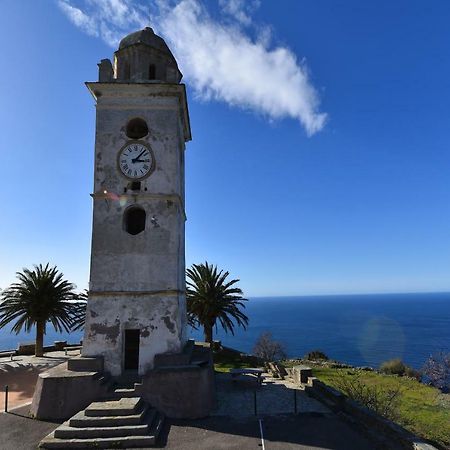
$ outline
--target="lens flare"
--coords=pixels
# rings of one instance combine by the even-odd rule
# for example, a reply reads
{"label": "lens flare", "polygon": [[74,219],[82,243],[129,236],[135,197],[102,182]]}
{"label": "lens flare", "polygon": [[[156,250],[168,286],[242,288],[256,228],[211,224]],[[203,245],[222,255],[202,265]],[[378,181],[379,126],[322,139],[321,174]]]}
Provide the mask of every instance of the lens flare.
{"label": "lens flare", "polygon": [[370,365],[378,365],[384,361],[396,358],[403,358],[405,347],[405,336],[401,326],[396,320],[381,316],[376,316],[366,321],[360,334],[358,344],[359,351],[366,362]]}

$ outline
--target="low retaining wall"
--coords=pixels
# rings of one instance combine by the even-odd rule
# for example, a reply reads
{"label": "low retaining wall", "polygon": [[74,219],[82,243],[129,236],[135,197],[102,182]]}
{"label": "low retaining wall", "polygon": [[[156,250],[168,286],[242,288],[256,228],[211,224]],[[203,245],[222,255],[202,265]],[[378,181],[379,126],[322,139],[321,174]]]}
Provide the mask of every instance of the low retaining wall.
{"label": "low retaining wall", "polygon": [[[15,349],[17,355],[34,355],[35,351],[35,342],[27,342],[25,343],[19,343],[16,351]],[[67,341],[55,341],[53,345],[43,347],[43,352],[58,351],[63,351],[65,347],[69,347],[73,346],[75,347],[81,344],[67,344]],[[10,350],[13,351],[15,350]]]}
{"label": "low retaining wall", "polygon": [[92,402],[106,395],[108,386],[101,381],[101,376],[100,372],[92,371],[86,371],[80,372],[69,369],[67,361],[40,374],[37,381],[30,410],[30,414],[34,417],[41,420],[64,420],[69,418],[79,411],[85,408]]}
{"label": "low retaining wall", "polygon": [[[187,365],[184,360],[184,355],[180,354],[178,361],[176,355],[160,357],[158,367],[150,371],[143,377],[142,384],[136,386],[136,392],[157,409],[170,418],[189,419],[208,417],[215,405],[215,383],[212,357],[209,347],[196,346],[192,344],[192,348],[188,348],[187,352],[190,356],[190,360]],[[175,365],[160,365],[164,362],[170,362]]]}
{"label": "low retaining wall", "polygon": [[357,422],[370,435],[382,441],[383,448],[387,450],[437,450],[437,448],[395,423],[383,417],[371,410],[353,401],[340,392],[325,384],[314,377],[310,377],[305,390],[309,395],[323,402],[335,412],[341,413]]}

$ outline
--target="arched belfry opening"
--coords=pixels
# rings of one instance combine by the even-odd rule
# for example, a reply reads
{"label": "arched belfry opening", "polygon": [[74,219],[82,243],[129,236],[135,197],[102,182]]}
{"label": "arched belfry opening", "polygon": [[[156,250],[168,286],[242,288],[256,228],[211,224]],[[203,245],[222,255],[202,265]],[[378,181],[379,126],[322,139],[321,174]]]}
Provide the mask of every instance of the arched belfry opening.
{"label": "arched belfry opening", "polygon": [[127,123],[126,130],[126,135],[131,139],[140,139],[148,135],[149,131],[148,126],[145,120],[141,118],[133,118]]}
{"label": "arched belfry opening", "polygon": [[156,68],[155,64],[151,64],[149,65],[148,78],[150,80],[155,80],[156,78]]}
{"label": "arched belfry opening", "polygon": [[125,211],[124,216],[124,230],[128,233],[132,235],[137,235],[145,230],[146,220],[146,212],[142,207],[138,206],[132,206]]}

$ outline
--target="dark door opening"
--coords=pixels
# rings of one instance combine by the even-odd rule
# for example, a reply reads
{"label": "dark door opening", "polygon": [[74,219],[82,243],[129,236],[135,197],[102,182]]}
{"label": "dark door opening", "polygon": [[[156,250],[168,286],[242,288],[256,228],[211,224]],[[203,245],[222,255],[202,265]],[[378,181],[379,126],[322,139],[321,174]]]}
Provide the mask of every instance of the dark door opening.
{"label": "dark door opening", "polygon": [[137,371],[139,364],[139,350],[140,334],[140,330],[125,330],[124,358],[124,370]]}

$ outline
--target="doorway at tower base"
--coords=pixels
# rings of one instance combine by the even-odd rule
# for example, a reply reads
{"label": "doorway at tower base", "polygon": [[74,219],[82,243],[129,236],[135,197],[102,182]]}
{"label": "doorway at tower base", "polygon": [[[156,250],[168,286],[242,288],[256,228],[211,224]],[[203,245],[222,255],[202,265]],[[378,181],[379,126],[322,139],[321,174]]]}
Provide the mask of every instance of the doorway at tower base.
{"label": "doorway at tower base", "polygon": [[208,416],[214,408],[216,403],[214,372],[212,353],[209,347],[189,340],[181,354],[160,354],[155,357],[155,368],[147,373],[143,378],[141,386],[136,386],[136,390],[142,398],[149,402],[155,408],[164,413],[167,417],[181,419],[196,419]]}
{"label": "doorway at tower base", "polygon": [[90,292],[87,306],[85,332],[83,341],[82,356],[87,357],[103,356],[104,368],[112,377],[118,377],[128,370],[137,370],[139,376],[143,376],[154,367],[154,362],[157,354],[172,353],[176,354],[182,352],[186,342],[186,316],[185,297],[184,292],[170,291],[136,293],[130,292]]}

